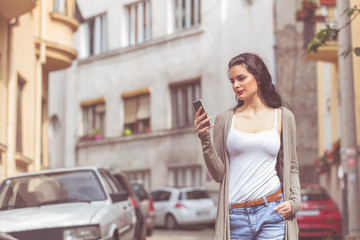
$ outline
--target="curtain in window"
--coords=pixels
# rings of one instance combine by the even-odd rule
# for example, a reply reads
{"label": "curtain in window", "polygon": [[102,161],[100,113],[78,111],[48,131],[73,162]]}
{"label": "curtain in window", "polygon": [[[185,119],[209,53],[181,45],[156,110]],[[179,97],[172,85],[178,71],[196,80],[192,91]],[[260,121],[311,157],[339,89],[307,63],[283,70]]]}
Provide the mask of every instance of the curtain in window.
{"label": "curtain in window", "polygon": [[139,120],[147,119],[150,118],[150,100],[149,95],[141,95],[139,98],[139,108],[137,113],[137,117],[135,117]]}

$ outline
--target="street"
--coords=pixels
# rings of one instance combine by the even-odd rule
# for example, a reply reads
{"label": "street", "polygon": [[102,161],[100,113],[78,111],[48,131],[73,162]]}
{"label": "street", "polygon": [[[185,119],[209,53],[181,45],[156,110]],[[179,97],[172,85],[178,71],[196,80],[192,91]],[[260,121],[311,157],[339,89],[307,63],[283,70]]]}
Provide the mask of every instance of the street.
{"label": "street", "polygon": [[160,228],[155,228],[151,237],[147,237],[146,240],[197,240],[212,239],[214,238],[214,234],[215,232],[213,228],[198,226],[200,227],[191,227],[183,228],[175,230],[168,230]]}

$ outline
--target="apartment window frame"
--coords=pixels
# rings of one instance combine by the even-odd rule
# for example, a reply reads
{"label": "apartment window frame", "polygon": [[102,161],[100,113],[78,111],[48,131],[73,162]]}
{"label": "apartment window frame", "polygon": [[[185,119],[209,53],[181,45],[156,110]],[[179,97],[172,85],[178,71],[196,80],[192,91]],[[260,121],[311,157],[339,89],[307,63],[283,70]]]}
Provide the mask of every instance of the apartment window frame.
{"label": "apartment window frame", "polygon": [[67,0],[53,0],[53,12],[58,13],[64,15],[68,15],[67,4]]}
{"label": "apartment window frame", "polygon": [[84,54],[80,54],[85,57],[85,58],[102,54],[108,52],[108,22],[107,15],[108,14],[104,13],[85,20],[82,24],[83,31],[85,43],[84,49],[83,47]]}
{"label": "apartment window frame", "polygon": [[201,23],[201,0],[172,0],[173,22],[173,27],[175,31],[179,31],[197,26]]}
{"label": "apartment window frame", "polygon": [[201,165],[194,165],[190,166],[186,165],[188,166],[176,166],[174,167],[172,166],[168,168],[169,177],[168,178],[168,185],[171,187],[197,187],[201,186],[202,173],[202,169]]}
{"label": "apartment window frame", "polygon": [[125,93],[122,95],[124,104],[124,130],[130,129],[132,133],[143,133],[151,131],[151,110],[150,97],[150,93],[147,88],[142,90],[136,91],[132,93]]}
{"label": "apartment window frame", "polygon": [[23,141],[22,143],[23,137],[23,93],[26,82],[20,75],[18,75],[17,88],[17,101],[16,112],[17,110],[16,119],[16,152],[21,153],[22,153],[23,149]]}
{"label": "apartment window frame", "polygon": [[201,97],[201,79],[199,78],[189,80],[170,84],[172,113],[172,128],[180,128],[193,126],[193,120],[196,112],[192,104],[193,101]]}
{"label": "apartment window frame", "polygon": [[103,136],[105,135],[106,121],[106,102],[102,99],[96,99],[98,100],[93,100],[94,102],[87,103],[83,103],[81,106],[82,110],[83,122],[83,128],[84,136],[91,136],[94,134],[94,130],[99,130],[101,135]]}
{"label": "apartment window frame", "polygon": [[128,45],[131,46],[145,42],[151,40],[151,4],[150,0],[143,0],[125,6],[126,19],[127,29],[128,41]]}

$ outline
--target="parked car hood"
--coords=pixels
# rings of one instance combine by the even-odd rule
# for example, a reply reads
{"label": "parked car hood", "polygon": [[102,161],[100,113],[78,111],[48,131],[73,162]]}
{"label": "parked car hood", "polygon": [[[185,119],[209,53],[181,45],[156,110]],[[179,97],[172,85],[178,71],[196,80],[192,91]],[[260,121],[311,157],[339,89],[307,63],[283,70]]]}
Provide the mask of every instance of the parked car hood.
{"label": "parked car hood", "polygon": [[106,204],[103,202],[94,202],[88,203],[71,203],[51,205],[47,205],[43,206],[0,211],[0,231],[7,232],[21,231],[33,229],[38,229],[58,227],[72,226],[89,224],[98,210]]}

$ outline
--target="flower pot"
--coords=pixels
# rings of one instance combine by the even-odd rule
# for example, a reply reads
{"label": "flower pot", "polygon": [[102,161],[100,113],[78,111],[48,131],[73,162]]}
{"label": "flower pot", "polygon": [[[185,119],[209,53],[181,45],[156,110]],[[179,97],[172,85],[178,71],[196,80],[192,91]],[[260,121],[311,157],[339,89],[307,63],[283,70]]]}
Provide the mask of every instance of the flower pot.
{"label": "flower pot", "polygon": [[336,5],[336,0],[320,0],[320,5],[324,6],[328,6],[335,7]]}
{"label": "flower pot", "polygon": [[325,22],[325,17],[323,16],[313,16],[312,20],[315,22]]}
{"label": "flower pot", "polygon": [[100,140],[104,137],[101,135],[95,135],[94,138],[96,140]]}

